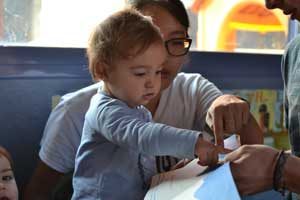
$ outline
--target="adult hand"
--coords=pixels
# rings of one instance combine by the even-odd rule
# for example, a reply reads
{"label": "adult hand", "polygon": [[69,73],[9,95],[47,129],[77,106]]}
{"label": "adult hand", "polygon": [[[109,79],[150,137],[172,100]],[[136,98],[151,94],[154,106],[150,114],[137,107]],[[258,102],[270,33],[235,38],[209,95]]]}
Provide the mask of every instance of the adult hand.
{"label": "adult hand", "polygon": [[240,147],[236,150],[228,154],[225,158],[225,162],[230,161],[231,171],[239,192],[242,195],[247,195],[256,193],[271,189],[273,185],[273,175],[276,163],[277,156],[279,155],[279,151],[273,148],[267,146],[261,145],[245,145]]}
{"label": "adult hand", "polygon": [[240,136],[240,142],[242,145],[245,144],[263,144],[264,139],[264,135],[263,132],[259,126],[257,122],[252,114],[250,114],[249,117],[248,123],[242,127],[239,131],[235,132]]}
{"label": "adult hand", "polygon": [[226,133],[231,133],[238,132],[242,127],[244,125],[248,123],[250,113],[249,112],[249,107],[248,103],[233,95],[223,95],[214,100],[208,111],[206,118],[206,122],[211,129],[212,129],[214,133],[215,139],[217,145],[223,146],[223,135]]}

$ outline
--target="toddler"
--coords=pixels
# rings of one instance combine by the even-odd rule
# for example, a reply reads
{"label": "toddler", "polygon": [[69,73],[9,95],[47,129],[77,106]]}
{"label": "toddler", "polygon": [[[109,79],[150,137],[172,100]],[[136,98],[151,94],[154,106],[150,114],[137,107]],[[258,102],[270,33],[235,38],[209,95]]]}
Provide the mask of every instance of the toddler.
{"label": "toddler", "polygon": [[[190,158],[199,157],[200,164],[207,165],[216,163],[218,150],[214,145],[205,141],[200,132],[176,128],[162,124],[152,122],[150,112],[144,107],[151,99],[156,98],[161,86],[161,75],[162,65],[165,61],[167,54],[160,31],[152,22],[150,17],[144,16],[134,9],[126,9],[112,15],[96,27],[91,36],[87,51],[90,71],[94,80],[102,80],[103,84],[91,101],[90,106],[86,114],[80,146],[76,154],[75,167],[73,178],[74,193],[71,199],[131,199],[143,199],[149,185],[151,177],[157,173],[156,168],[155,156],[169,155],[179,158]],[[186,45],[179,42],[173,45]]]}

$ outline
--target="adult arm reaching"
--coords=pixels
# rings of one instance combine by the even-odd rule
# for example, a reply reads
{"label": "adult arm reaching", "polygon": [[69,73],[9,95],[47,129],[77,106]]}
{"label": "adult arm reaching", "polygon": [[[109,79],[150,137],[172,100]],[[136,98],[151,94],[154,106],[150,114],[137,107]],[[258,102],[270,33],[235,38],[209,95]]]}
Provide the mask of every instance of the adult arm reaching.
{"label": "adult arm reaching", "polygon": [[[245,145],[230,153],[226,156],[225,161],[230,161],[230,163],[232,174],[238,189],[241,195],[246,195],[253,194],[267,190],[274,189],[274,184],[278,185],[280,190],[284,188],[293,192],[300,193],[300,171],[298,170],[300,166],[300,158],[294,156],[290,154],[287,155],[285,162],[281,162],[280,166],[276,166],[279,160],[280,151],[270,147],[262,145]],[[275,177],[278,172],[282,172],[282,176],[279,176],[277,180],[273,178]],[[277,182],[274,183],[274,179]]]}

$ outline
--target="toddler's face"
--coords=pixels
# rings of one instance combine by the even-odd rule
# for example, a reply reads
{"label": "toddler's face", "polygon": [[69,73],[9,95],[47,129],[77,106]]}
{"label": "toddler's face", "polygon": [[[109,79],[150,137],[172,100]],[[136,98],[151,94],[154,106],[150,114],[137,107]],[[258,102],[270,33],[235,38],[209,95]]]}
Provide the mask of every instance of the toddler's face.
{"label": "toddler's face", "polygon": [[0,156],[0,200],[18,200],[18,191],[17,186],[15,181],[13,172],[11,168],[11,166],[8,160],[5,156],[1,155]]}
{"label": "toddler's face", "polygon": [[143,53],[132,58],[127,59],[123,59],[116,62],[112,69],[108,74],[108,79],[106,82],[110,93],[117,98],[127,103],[129,106],[134,107],[140,105],[145,105],[159,93],[161,85],[161,75],[162,65],[165,61],[166,57],[166,51],[163,43],[156,42],[158,43],[151,44]]}

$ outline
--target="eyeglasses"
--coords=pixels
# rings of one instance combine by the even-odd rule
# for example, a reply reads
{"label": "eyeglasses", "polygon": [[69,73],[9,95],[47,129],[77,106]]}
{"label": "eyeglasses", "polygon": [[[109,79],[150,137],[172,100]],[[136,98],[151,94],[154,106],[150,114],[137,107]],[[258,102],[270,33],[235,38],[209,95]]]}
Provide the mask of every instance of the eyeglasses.
{"label": "eyeglasses", "polygon": [[188,53],[190,47],[192,42],[192,39],[188,38],[176,38],[172,39],[165,41],[165,45],[169,55],[176,56],[182,56]]}

